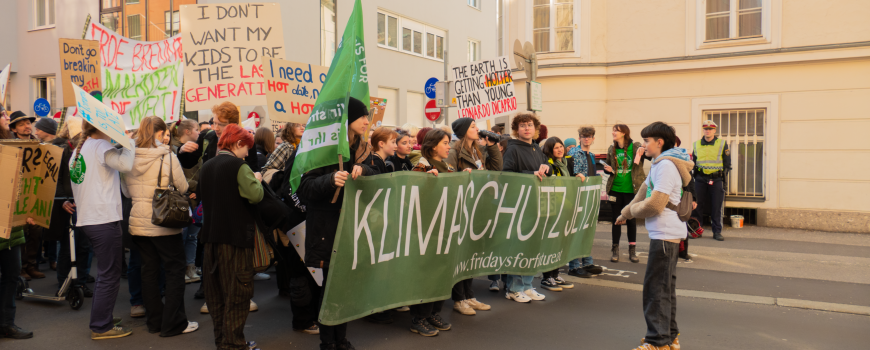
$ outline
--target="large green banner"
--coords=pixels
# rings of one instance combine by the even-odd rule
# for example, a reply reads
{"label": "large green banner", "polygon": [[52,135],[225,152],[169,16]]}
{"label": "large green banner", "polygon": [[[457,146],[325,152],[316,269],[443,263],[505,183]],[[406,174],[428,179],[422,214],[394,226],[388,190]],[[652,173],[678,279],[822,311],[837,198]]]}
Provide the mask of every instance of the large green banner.
{"label": "large green banner", "polygon": [[586,182],[570,177],[552,177],[539,181],[534,176],[514,173],[476,171],[434,175],[414,172],[400,172],[360,178],[346,183],[345,197],[328,274],[324,300],[319,318],[323,324],[334,325],[400,306],[449,299],[452,286],[458,281],[477,276],[493,274],[531,275],[560,267],[572,259],[590,255],[600,205],[601,177],[591,177]]}

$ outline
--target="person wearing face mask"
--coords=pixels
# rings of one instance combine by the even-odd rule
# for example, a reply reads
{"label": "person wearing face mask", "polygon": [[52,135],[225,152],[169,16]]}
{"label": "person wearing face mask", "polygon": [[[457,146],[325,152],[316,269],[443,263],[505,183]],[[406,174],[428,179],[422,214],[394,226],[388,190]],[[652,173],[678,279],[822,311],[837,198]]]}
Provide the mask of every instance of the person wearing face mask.
{"label": "person wearing face mask", "polygon": [[[187,319],[184,307],[185,274],[187,267],[181,229],[167,228],[152,224],[152,201],[156,189],[174,186],[181,194],[187,191],[188,183],[181,166],[169,147],[162,142],[167,133],[167,126],[161,118],[152,115],[141,120],[136,142],[136,152],[132,170],[125,173],[121,188],[125,196],[132,198],[132,206],[129,229],[133,242],[141,257],[142,294],[147,318],[146,323],[149,333],[159,333],[162,338],[192,332],[198,329],[198,324]],[[159,281],[161,266],[165,272],[165,303],[162,299]]]}
{"label": "person wearing face mask", "polygon": [[395,154],[387,158],[394,166],[396,171],[409,171],[413,169],[413,165],[410,160],[410,155],[413,150],[412,138],[408,132],[402,129],[396,129],[397,136],[396,139],[396,147]]}
{"label": "person wearing face mask", "polygon": [[[446,163],[459,171],[483,170],[500,171],[502,167],[502,155],[496,143],[486,138],[481,137],[476,123],[470,118],[459,118],[452,123],[453,132],[458,139],[450,149]],[[475,315],[477,311],[490,311],[491,306],[476,300],[472,287],[472,279],[466,279],[455,284],[452,291],[452,298],[454,302],[454,310],[464,315]]]}
{"label": "person wearing face mask", "polygon": [[397,147],[396,142],[398,134],[396,131],[386,127],[381,127],[374,130],[371,136],[370,140],[373,150],[371,160],[369,165],[377,169],[381,173],[388,173],[396,170],[395,164],[390,161],[389,158],[395,155]]}

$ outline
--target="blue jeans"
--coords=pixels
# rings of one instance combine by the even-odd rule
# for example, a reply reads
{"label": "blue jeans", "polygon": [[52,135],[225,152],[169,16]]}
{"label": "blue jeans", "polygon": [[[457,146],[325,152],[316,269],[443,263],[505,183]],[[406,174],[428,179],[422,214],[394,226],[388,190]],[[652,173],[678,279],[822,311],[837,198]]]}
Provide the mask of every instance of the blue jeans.
{"label": "blue jeans", "polygon": [[0,326],[7,327],[14,326],[16,307],[15,298],[17,287],[18,279],[21,272],[21,261],[20,246],[16,246],[9,249],[4,249],[0,250]]}
{"label": "blue jeans", "polygon": [[191,224],[191,225],[183,229],[182,234],[183,244],[186,257],[186,264],[191,265],[195,264],[196,253],[197,249],[197,237],[201,227],[196,224]]}
{"label": "blue jeans", "polygon": [[509,292],[523,292],[527,290],[532,289],[532,284],[534,276],[507,275],[506,287]]}
{"label": "blue jeans", "polygon": [[589,257],[585,257],[571,260],[568,265],[569,265],[569,270],[571,270],[582,267],[593,265],[593,259],[590,255]]}

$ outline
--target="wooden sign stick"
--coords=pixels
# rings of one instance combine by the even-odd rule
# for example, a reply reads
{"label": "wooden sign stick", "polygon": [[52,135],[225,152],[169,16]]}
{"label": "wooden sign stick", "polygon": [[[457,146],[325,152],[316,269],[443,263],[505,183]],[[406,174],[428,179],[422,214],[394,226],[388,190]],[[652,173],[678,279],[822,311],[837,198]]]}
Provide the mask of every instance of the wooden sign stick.
{"label": "wooden sign stick", "polygon": [[[339,196],[339,194],[342,188],[340,187],[338,188],[337,188],[333,199],[332,199],[331,203],[336,203],[337,200]],[[339,171],[343,171],[343,158],[341,154],[340,155],[339,153],[338,158]]]}

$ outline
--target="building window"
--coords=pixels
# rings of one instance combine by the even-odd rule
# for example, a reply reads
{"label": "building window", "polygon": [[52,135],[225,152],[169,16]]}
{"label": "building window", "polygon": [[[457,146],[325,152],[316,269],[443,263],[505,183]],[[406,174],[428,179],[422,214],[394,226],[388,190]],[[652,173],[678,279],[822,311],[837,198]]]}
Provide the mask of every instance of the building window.
{"label": "building window", "polygon": [[469,39],[468,42],[468,61],[470,62],[474,62],[480,60],[480,42],[476,40]]}
{"label": "building window", "polygon": [[126,4],[139,4],[140,2],[140,0],[126,0]]}
{"label": "building window", "polygon": [[34,78],[35,94],[36,98],[45,98],[49,103],[52,108],[51,112],[58,110],[56,102],[56,84],[54,76],[48,76],[46,77],[40,77]]}
{"label": "building window", "polygon": [[706,0],[705,23],[705,41],[713,41],[759,37],[762,36],[762,24],[763,0]]}
{"label": "building window", "polygon": [[164,11],[164,20],[165,20],[164,24],[165,28],[164,30],[166,38],[179,34],[180,19],[180,15],[179,11]]}
{"label": "building window", "polygon": [[498,56],[502,56],[505,54],[504,51],[504,4],[503,0],[496,0],[497,18],[497,52]]}
{"label": "building window", "polygon": [[747,198],[764,199],[765,188],[765,155],[764,148],[766,121],[766,109],[743,109],[739,110],[727,110],[705,111],[703,120],[712,120],[718,125],[717,137],[721,138],[728,146],[731,153],[731,171],[728,176],[728,188],[725,195],[736,199]]}
{"label": "building window", "polygon": [[467,0],[468,7],[469,6],[470,6],[477,9],[480,9],[480,0]]}
{"label": "building window", "polygon": [[34,0],[32,9],[33,17],[33,29],[37,29],[50,28],[55,26],[55,0]]}
{"label": "building window", "polygon": [[[400,50],[406,53],[439,60],[444,60],[444,40],[446,32],[442,30],[424,25],[421,23],[408,19],[381,12],[377,13],[378,37],[378,46],[389,49]],[[399,28],[401,28],[401,38],[399,38]]]}
{"label": "building window", "polygon": [[142,35],[141,24],[141,14],[135,14],[133,15],[127,16],[127,22],[128,30],[127,37],[133,40],[143,41]]}
{"label": "building window", "polygon": [[560,52],[573,51],[574,23],[574,8],[573,0],[534,0],[533,9],[533,39],[536,52]]}
{"label": "building window", "polygon": [[337,36],[336,23],[336,7],[335,0],[321,0],[321,65],[328,67],[330,66],[335,54]]}
{"label": "building window", "polygon": [[378,87],[377,97],[387,100],[387,107],[384,111],[384,116],[382,121],[382,125],[389,126],[396,126],[400,125],[398,112],[399,104],[399,90],[391,88],[383,87]]}
{"label": "building window", "polygon": [[425,117],[425,106],[429,99],[422,93],[407,91],[406,94],[406,122],[416,125],[427,125],[432,123]]}

